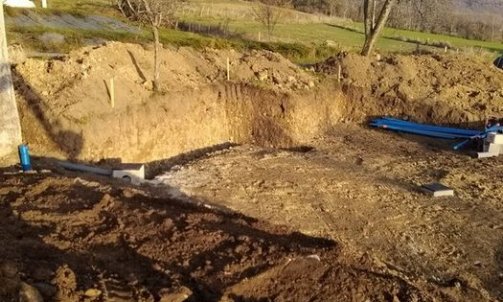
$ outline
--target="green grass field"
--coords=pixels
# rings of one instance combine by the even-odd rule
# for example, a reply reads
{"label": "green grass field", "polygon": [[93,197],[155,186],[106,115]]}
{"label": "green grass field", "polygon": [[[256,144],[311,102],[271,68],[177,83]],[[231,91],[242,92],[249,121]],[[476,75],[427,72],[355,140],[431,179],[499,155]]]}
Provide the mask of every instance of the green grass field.
{"label": "green grass field", "polygon": [[[225,23],[225,29],[230,31],[232,35],[225,37],[218,37],[203,33],[194,33],[168,29],[162,30],[161,37],[163,43],[184,46],[246,49],[266,49],[279,52],[297,62],[304,63],[320,60],[341,50],[358,51],[363,43],[362,24],[341,19],[308,14],[286,9],[279,9],[283,14],[282,22],[277,25],[271,39],[267,35],[264,26],[253,20],[252,5],[258,4],[239,0],[193,0],[179,9],[178,16],[181,21],[195,25],[209,25],[216,26]],[[84,39],[97,38],[130,42],[149,42],[151,35],[146,27],[138,34],[105,30],[48,29],[42,26],[22,27],[8,26],[8,38],[11,43],[17,42],[44,51],[68,51],[73,48],[82,46]],[[451,36],[433,34],[386,28],[376,47],[379,52],[412,52],[420,43],[422,49],[435,49],[428,45],[436,43],[446,43],[453,49],[486,51],[491,52],[493,57],[503,52],[503,43],[469,40]],[[52,14],[69,13],[77,16],[90,15],[104,15],[126,21],[108,0],[49,0],[49,10],[35,9],[38,14]],[[43,45],[36,39],[40,34],[47,31],[57,32],[67,37],[65,46]],[[21,9],[6,9],[7,15],[12,16],[24,13]]]}

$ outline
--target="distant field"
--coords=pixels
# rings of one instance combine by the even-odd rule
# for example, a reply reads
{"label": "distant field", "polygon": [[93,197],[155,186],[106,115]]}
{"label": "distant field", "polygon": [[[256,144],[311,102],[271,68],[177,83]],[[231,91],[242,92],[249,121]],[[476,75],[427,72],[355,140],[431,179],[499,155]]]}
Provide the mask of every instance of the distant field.
{"label": "distant field", "polygon": [[[313,43],[319,43],[329,40],[336,42],[342,48],[357,49],[362,46],[364,39],[362,24],[348,20],[308,14],[291,10],[282,9],[284,17],[277,26],[271,40],[286,42]],[[254,2],[226,0],[194,0],[183,12],[180,17],[189,22],[210,25],[217,25],[227,18],[230,30],[251,39],[267,40],[264,26],[253,19],[254,15],[252,8]],[[377,44],[378,51],[387,52],[408,52],[416,49],[418,43],[423,44],[430,44],[436,42],[442,42],[459,49],[474,48],[494,52],[503,52],[503,43],[472,40],[450,36],[388,28],[386,28],[382,37]]]}
{"label": "distant field", "polygon": [[[310,62],[322,59],[340,50],[359,51],[364,41],[361,24],[338,18],[309,14],[287,9],[279,9],[284,15],[270,39],[266,34],[265,27],[255,20],[252,8],[258,3],[236,0],[194,0],[181,6],[178,15],[181,21],[194,25],[209,25],[229,30],[232,35],[216,37],[202,30],[198,33],[191,33],[169,29],[163,30],[161,36],[163,43],[185,46],[248,49],[266,49],[277,51],[298,62]],[[9,41],[30,45],[45,51],[66,51],[83,45],[83,41],[92,37],[131,42],[145,42],[150,40],[148,29],[144,27],[140,34],[103,30],[94,31],[63,28],[25,27],[8,26]],[[476,51],[482,50],[497,53],[503,53],[503,43],[469,40],[455,37],[387,28],[382,38],[378,40],[377,50],[381,52],[411,52],[418,47],[431,49],[431,44],[447,43],[453,50],[458,49]],[[104,15],[126,21],[114,7],[110,0],[49,0],[49,10],[35,9],[38,14],[56,14],[67,13],[78,16],[93,15]],[[36,38],[44,31],[53,31],[65,35],[68,43],[57,49],[44,49]],[[23,13],[23,10],[7,9],[7,14],[11,16]],[[327,49],[326,44],[331,45],[332,49]]]}

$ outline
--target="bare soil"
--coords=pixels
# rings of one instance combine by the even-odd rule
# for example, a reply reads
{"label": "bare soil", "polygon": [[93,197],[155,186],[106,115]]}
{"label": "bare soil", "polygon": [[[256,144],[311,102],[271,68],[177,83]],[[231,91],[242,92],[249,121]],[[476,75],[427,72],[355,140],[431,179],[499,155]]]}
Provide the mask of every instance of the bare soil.
{"label": "bare soil", "polygon": [[[373,267],[369,257],[362,257],[353,263],[340,255],[340,249],[335,241],[303,235],[286,226],[277,226],[242,215],[213,210],[159,195],[152,190],[129,187],[102,179],[87,179],[50,174],[0,176],[0,243],[3,247],[0,251],[1,301],[19,301],[19,296],[26,295],[26,288],[36,288],[48,301],[292,301],[324,301],[333,300],[360,301],[433,301],[457,297],[419,280],[411,281],[380,267]],[[459,296],[465,290],[459,288]]]}
{"label": "bare soil", "polygon": [[[173,169],[155,180],[180,189],[182,193],[198,199],[208,200],[248,215],[282,225],[289,225],[306,234],[332,239],[343,245],[343,253],[352,258],[356,255],[371,255],[384,265],[408,276],[419,276],[433,283],[459,290],[466,296],[455,298],[461,301],[480,301],[503,297],[503,264],[502,260],[503,234],[503,190],[501,186],[503,158],[480,160],[474,159],[467,154],[451,151],[448,143],[365,128],[352,124],[339,126],[324,137],[313,140],[309,148],[277,150],[248,146],[240,146]],[[420,185],[439,181],[455,190],[455,197],[433,198],[420,192]]]}
{"label": "bare soil", "polygon": [[[240,53],[233,51],[217,51],[209,49],[201,53],[184,47],[176,50],[166,49],[162,50],[161,77],[162,94],[154,96],[151,89],[152,61],[153,52],[146,46],[117,43],[111,43],[101,47],[90,47],[71,53],[66,59],[47,61],[30,59],[16,66],[14,73],[25,140],[31,144],[33,152],[40,155],[85,160],[96,160],[118,158],[124,161],[147,161],[163,159],[196,149],[227,142],[237,143],[254,142],[265,145],[285,146],[300,138],[316,133],[325,128],[325,124],[338,122],[339,112],[332,96],[339,94],[331,87],[322,91],[315,90],[319,82],[314,74],[301,69],[279,55],[269,52]],[[111,78],[114,78],[115,104],[113,109],[110,102]],[[228,57],[230,62],[231,81],[226,81],[226,63]],[[305,117],[310,114],[325,118],[312,120]]]}
{"label": "bare soil", "polygon": [[484,121],[486,117],[492,115],[503,116],[503,73],[494,66],[489,63],[489,59],[483,56],[452,54],[389,55],[381,58],[365,58],[353,53],[344,53],[337,57],[333,57],[322,63],[317,64],[316,68],[319,72],[337,75],[340,66],[342,78],[342,88],[347,98],[344,114],[346,119],[354,121],[363,121],[367,116],[383,115],[406,116],[418,121],[442,124],[463,124]]}
{"label": "bare soil", "polygon": [[[372,115],[406,116],[418,121],[478,127],[488,115],[503,115],[503,73],[481,59],[440,54],[409,56],[393,55],[380,59],[344,54],[306,70],[271,52],[195,51],[189,48],[163,49],[161,75],[164,92],[155,96],[151,91],[152,51],[149,46],[112,43],[103,46],[83,48],[60,61],[27,60],[13,68],[25,141],[29,142],[37,169],[50,167],[55,173],[16,174],[13,167],[0,173],[0,278],[0,300],[18,301],[20,297],[41,295],[48,301],[491,301],[503,300],[503,219],[502,158],[475,160],[466,153],[451,151],[447,142],[383,132],[361,125]],[[145,162],[149,176],[158,176],[139,188],[104,179],[61,171],[52,166],[52,156],[108,166],[116,162]],[[418,192],[419,185],[436,181],[455,188],[456,194],[453,198],[434,199]],[[114,78],[116,105],[110,106],[110,79]],[[231,61],[231,81],[226,81],[226,59]]]}

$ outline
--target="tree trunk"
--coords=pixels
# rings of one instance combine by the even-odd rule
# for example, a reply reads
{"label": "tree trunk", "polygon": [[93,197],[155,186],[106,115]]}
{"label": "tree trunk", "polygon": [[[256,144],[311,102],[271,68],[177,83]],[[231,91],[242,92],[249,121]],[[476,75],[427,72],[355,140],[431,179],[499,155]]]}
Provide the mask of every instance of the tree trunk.
{"label": "tree trunk", "polygon": [[160,56],[159,58],[160,45],[158,27],[154,25],[153,24],[152,28],[154,39],[154,74],[153,85],[153,89],[156,93],[160,91],[160,85],[159,81],[160,75]]}
{"label": "tree trunk", "polygon": [[[375,27],[370,29],[370,31],[367,31],[367,24],[371,24],[371,20],[365,20],[366,33],[365,38],[365,42],[361,54],[364,56],[368,56],[372,51],[376,41],[387,21],[390,13],[394,5],[396,4],[397,0],[386,0],[381,11]],[[367,17],[369,17],[368,11],[369,13],[368,0],[363,1],[367,4],[366,9],[367,13]]]}
{"label": "tree trunk", "polygon": [[371,2],[375,1],[373,0],[364,0],[363,9],[364,21],[364,25],[365,37],[366,37],[370,34],[372,26],[371,25],[370,10]]}

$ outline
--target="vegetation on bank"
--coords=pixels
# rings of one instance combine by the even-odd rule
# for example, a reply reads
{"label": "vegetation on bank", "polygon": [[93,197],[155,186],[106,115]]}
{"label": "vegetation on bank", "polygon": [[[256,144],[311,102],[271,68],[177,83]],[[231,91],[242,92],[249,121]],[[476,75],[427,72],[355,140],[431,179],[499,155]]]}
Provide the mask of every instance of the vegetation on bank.
{"label": "vegetation on bank", "polygon": [[[362,24],[336,18],[330,18],[287,10],[284,19],[278,23],[271,39],[267,37],[265,28],[258,21],[251,21],[250,9],[247,2],[222,0],[212,2],[211,7],[203,2],[190,3],[179,15],[179,28],[184,30],[164,29],[160,30],[160,40],[164,45],[189,46],[196,48],[233,48],[239,50],[266,49],[277,52],[298,63],[307,63],[322,60],[341,51],[360,50],[364,40]],[[137,33],[123,31],[101,30],[89,30],[65,28],[49,28],[41,26],[20,27],[10,24],[7,29],[9,43],[21,43],[25,48],[46,52],[66,52],[101,39],[137,43],[148,43],[152,40],[151,33],[145,28],[139,28]],[[495,53],[503,51],[503,43],[470,40],[449,36],[387,28],[377,44],[377,51],[382,52],[413,52],[419,47],[423,50],[442,49],[446,46],[452,50],[490,51]],[[109,1],[101,0],[86,1],[54,0],[49,2],[49,10],[36,9],[37,14],[52,14],[56,15],[66,13],[77,16],[94,15],[103,15],[127,22]],[[40,41],[39,36],[46,32],[54,32],[65,36],[65,44],[52,44]],[[8,8],[5,13],[12,17],[24,13],[24,10]],[[210,10],[220,11],[215,14]],[[235,9],[230,3],[235,3]]]}

